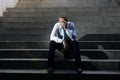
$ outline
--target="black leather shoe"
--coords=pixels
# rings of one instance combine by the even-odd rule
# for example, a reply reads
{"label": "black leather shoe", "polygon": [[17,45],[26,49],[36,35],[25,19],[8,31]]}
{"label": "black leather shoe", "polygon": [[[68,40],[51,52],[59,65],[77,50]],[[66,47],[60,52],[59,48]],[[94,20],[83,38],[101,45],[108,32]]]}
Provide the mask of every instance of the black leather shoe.
{"label": "black leather shoe", "polygon": [[51,74],[53,73],[53,68],[51,67],[48,68],[48,73]]}
{"label": "black leather shoe", "polygon": [[77,68],[77,73],[80,74],[82,73],[82,69],[81,68]]}

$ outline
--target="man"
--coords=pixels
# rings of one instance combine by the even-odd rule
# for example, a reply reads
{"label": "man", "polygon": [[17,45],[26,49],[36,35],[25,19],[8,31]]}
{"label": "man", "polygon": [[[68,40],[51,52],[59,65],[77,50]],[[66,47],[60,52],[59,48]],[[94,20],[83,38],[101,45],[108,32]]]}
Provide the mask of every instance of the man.
{"label": "man", "polygon": [[76,69],[78,73],[81,73],[81,68],[79,67],[81,67],[80,63],[81,65],[81,60],[79,50],[79,45],[77,41],[75,41],[76,36],[76,32],[74,23],[70,22],[69,22],[67,18],[63,16],[60,16],[58,20],[60,21],[55,24],[50,36],[49,52],[48,55],[48,73],[52,73],[53,71],[54,63],[55,51],[56,49],[63,53],[64,54],[64,58],[70,58],[72,55],[75,59],[76,63]]}

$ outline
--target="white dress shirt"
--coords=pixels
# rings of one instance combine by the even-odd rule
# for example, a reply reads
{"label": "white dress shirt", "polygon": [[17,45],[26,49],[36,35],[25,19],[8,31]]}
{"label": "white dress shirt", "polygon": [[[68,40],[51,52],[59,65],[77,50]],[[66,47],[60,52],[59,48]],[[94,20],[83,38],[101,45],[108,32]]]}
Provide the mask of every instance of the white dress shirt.
{"label": "white dress shirt", "polygon": [[[62,43],[62,42],[64,39],[64,33],[63,29],[58,21],[54,26],[50,36],[50,40],[52,40],[56,42],[57,43]],[[76,32],[74,23],[70,22],[67,22],[67,29],[65,30],[68,37],[72,40],[74,40],[76,37]]]}

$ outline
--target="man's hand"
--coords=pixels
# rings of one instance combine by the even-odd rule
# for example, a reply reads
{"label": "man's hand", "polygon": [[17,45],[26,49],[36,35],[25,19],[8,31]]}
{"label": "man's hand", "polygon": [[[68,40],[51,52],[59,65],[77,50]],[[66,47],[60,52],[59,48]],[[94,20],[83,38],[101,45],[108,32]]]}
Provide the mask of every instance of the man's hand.
{"label": "man's hand", "polygon": [[69,47],[66,41],[64,39],[63,42],[62,42],[65,50],[67,50],[65,51],[69,50]]}
{"label": "man's hand", "polygon": [[62,28],[66,29],[67,27],[67,22],[65,21],[64,21],[59,24],[63,27]]}

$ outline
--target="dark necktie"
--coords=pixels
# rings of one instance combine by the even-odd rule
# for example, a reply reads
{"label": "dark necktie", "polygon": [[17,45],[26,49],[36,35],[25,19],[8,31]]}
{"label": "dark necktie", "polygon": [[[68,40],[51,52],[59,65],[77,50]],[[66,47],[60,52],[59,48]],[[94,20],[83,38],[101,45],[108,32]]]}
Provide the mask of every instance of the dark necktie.
{"label": "dark necktie", "polygon": [[66,29],[63,29],[64,33],[64,40],[69,41],[70,39],[67,34],[65,30]]}

